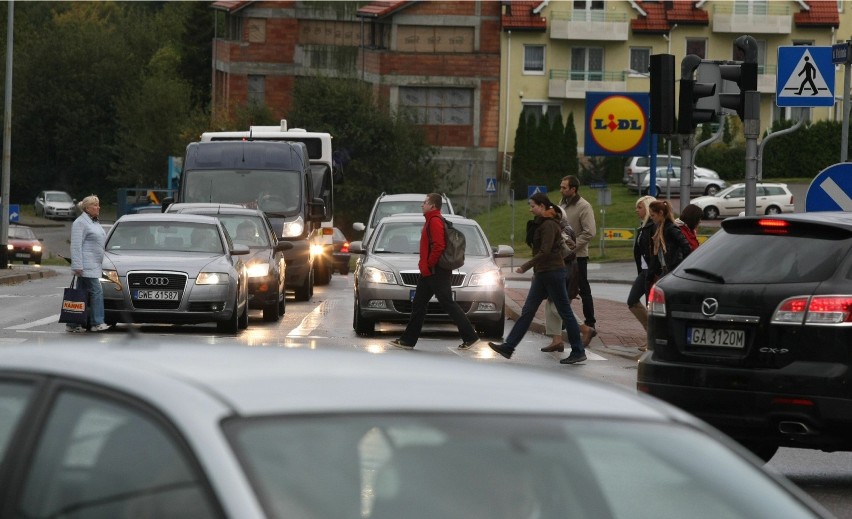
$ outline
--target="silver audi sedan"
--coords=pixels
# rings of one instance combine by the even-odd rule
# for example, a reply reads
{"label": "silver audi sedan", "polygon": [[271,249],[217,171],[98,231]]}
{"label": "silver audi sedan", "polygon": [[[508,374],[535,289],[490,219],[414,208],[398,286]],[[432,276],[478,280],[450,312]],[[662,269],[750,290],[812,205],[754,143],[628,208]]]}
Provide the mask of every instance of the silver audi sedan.
{"label": "silver audi sedan", "polygon": [[601,519],[644,518],[667,519],[809,519],[831,517],[785,478],[766,472],[749,452],[686,413],[633,391],[552,370],[544,371],[451,356],[419,355],[395,350],[377,354],[332,347],[326,350],[145,343],[93,344],[79,335],[48,345],[4,345],[0,352],[0,503],[3,517],[29,518],[286,519],[396,519],[477,518]]}
{"label": "silver audi sedan", "polygon": [[211,215],[155,214],[124,215],[116,222],[107,238],[101,281],[104,295],[105,321],[110,324],[121,322],[189,324],[215,322],[220,333],[235,334],[248,326],[248,295],[247,270],[241,257],[250,253],[249,246],[234,243],[219,220]]}
{"label": "silver audi sedan", "polygon": [[[354,276],[354,298],[353,327],[358,335],[373,335],[376,322],[408,323],[410,317],[415,290],[420,274],[418,266],[420,236],[425,221],[422,214],[406,213],[382,218],[368,242],[351,242],[350,253],[359,255]],[[455,300],[480,333],[489,337],[501,338],[504,332],[505,314],[504,280],[496,259],[514,256],[514,249],[506,244],[492,248],[477,221],[454,215],[443,216],[466,237],[465,264],[453,272],[452,289]],[[432,300],[428,305],[426,322],[452,322],[436,300]]]}

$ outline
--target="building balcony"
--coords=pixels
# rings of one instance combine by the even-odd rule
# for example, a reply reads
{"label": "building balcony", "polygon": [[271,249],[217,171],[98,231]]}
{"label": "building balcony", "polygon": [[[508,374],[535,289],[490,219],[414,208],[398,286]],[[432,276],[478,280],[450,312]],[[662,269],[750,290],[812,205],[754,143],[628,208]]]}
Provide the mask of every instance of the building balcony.
{"label": "building balcony", "polygon": [[552,12],[550,24],[550,39],[606,41],[627,41],[629,34],[629,16],[624,13],[610,13],[600,10],[575,10],[568,12]]}
{"label": "building balcony", "polygon": [[788,6],[780,3],[769,2],[765,4],[714,2],[712,18],[712,31],[716,33],[761,34],[791,34],[793,17]]}
{"label": "building balcony", "polygon": [[758,65],[758,73],[757,90],[762,94],[774,94],[776,91],[776,87],[777,65]]}
{"label": "building balcony", "polygon": [[552,69],[549,71],[548,94],[550,98],[563,99],[585,99],[587,91],[606,92],[621,92],[626,91],[628,86],[627,77],[629,73],[621,71],[617,72],[599,71],[576,71]]}

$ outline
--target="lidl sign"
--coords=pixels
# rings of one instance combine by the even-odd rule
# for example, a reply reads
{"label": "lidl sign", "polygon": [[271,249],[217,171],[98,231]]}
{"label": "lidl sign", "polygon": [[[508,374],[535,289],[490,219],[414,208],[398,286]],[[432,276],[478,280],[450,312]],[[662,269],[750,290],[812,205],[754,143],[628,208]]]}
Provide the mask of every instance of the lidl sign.
{"label": "lidl sign", "polygon": [[586,125],[584,154],[588,156],[627,155],[647,155],[649,151],[650,132],[648,122],[650,99],[647,93],[588,92],[586,98]]}

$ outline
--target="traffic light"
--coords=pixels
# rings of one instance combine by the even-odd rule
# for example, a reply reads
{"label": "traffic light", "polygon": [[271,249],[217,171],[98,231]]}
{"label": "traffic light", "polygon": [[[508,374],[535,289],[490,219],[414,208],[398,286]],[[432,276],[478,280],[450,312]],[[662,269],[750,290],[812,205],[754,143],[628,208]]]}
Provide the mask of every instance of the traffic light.
{"label": "traffic light", "polygon": [[696,106],[700,99],[716,96],[716,83],[697,82],[693,78],[696,70],[702,61],[698,55],[689,55],[682,59],[679,99],[678,134],[688,135],[693,133],[698,124],[713,121],[716,117],[716,110],[709,108],[700,108]]}
{"label": "traffic light", "polygon": [[674,56],[669,54],[650,55],[650,120],[652,133],[657,134],[669,135],[675,133],[675,99],[674,94],[675,68]]}
{"label": "traffic light", "polygon": [[726,80],[736,83],[739,92],[723,92],[719,94],[719,102],[721,107],[736,111],[740,118],[744,121],[745,103],[746,91],[757,91],[757,63],[743,63],[739,64],[724,64],[719,66],[722,80]]}

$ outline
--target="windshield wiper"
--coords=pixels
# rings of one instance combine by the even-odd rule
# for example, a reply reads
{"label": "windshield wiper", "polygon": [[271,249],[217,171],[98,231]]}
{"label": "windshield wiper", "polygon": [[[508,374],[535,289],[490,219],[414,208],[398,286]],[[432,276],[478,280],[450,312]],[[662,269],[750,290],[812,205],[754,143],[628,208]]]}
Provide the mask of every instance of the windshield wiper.
{"label": "windshield wiper", "polygon": [[719,283],[725,283],[725,279],[720,275],[703,269],[697,268],[685,268],[684,272],[709,279],[715,281]]}

